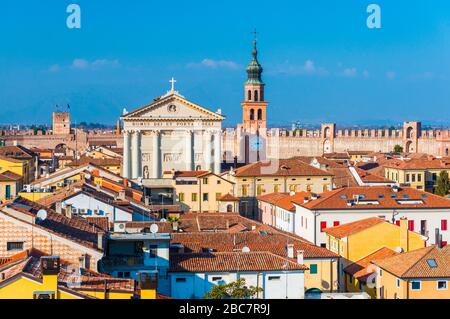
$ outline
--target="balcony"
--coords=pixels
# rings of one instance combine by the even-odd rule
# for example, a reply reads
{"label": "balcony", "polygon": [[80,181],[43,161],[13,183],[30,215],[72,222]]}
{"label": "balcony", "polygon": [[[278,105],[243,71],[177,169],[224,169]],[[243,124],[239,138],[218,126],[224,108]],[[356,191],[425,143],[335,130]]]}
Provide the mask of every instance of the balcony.
{"label": "balcony", "polygon": [[117,267],[121,268],[126,267],[139,267],[144,265],[144,257],[142,256],[119,256],[115,255],[117,256],[108,256],[103,258],[102,261],[102,266],[105,268],[113,268]]}

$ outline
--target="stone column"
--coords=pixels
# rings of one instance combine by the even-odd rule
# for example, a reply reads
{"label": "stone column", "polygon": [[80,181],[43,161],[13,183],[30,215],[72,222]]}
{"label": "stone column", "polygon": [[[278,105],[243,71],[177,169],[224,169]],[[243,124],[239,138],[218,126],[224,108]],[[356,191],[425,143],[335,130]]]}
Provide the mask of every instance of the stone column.
{"label": "stone column", "polygon": [[122,174],[124,178],[130,178],[131,176],[130,172],[131,164],[130,147],[131,149],[130,132],[128,131],[124,131],[124,142],[123,161],[123,170]]}
{"label": "stone column", "polygon": [[133,134],[132,149],[132,179],[136,179],[142,175],[140,169],[140,161],[141,163],[140,154],[140,132],[136,130]]}
{"label": "stone column", "polygon": [[185,152],[186,159],[185,157],[186,170],[188,171],[192,171],[193,169],[193,132],[191,131],[186,131],[186,135]]}
{"label": "stone column", "polygon": [[203,148],[205,164],[204,170],[209,171],[211,171],[211,161],[212,163],[211,156],[212,149],[211,146],[211,132],[210,132],[206,130],[204,132],[203,141],[204,143]]}
{"label": "stone column", "polygon": [[160,133],[159,131],[155,131],[153,132],[152,145],[152,163],[153,165],[152,178],[160,178],[160,160],[161,156],[160,141]]}
{"label": "stone column", "polygon": [[216,174],[220,174],[221,172],[222,153],[221,148],[221,132],[219,129],[214,135],[214,173]]}

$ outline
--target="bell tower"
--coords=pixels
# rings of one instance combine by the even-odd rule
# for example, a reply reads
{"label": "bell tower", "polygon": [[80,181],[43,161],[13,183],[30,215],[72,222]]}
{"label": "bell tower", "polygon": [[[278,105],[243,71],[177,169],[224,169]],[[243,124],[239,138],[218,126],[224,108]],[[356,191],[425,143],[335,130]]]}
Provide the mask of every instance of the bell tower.
{"label": "bell tower", "polygon": [[247,80],[244,85],[244,102],[241,103],[243,110],[243,120],[242,124],[245,131],[252,133],[256,133],[260,130],[266,130],[266,110],[268,103],[266,102],[264,93],[265,85],[262,80],[262,76],[263,69],[258,60],[258,55],[256,33],[255,34],[253,45],[252,60],[247,68],[247,73],[248,75]]}

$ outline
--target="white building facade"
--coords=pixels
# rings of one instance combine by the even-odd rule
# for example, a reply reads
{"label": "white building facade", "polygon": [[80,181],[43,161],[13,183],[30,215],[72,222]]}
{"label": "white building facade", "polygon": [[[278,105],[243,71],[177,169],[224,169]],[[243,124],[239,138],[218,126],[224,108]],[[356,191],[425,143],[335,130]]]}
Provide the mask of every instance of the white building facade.
{"label": "white building facade", "polygon": [[145,180],[162,178],[164,171],[177,171],[210,170],[217,174],[220,173],[222,158],[222,122],[224,118],[220,111],[212,112],[201,106],[187,100],[175,90],[172,84],[172,89],[163,96],[156,99],[152,104],[145,106],[123,116],[124,132],[123,176],[134,180],[139,179]]}

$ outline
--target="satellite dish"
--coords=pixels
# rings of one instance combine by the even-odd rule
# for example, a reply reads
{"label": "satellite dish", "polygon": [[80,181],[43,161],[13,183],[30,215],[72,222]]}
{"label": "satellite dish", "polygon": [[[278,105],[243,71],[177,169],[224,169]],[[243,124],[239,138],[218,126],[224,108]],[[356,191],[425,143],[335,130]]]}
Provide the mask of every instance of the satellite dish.
{"label": "satellite dish", "polygon": [[158,225],[156,224],[152,224],[150,227],[150,232],[153,234],[157,233],[159,229]]}
{"label": "satellite dish", "polygon": [[245,253],[249,253],[250,252],[250,248],[246,246],[242,248],[242,252]]}
{"label": "satellite dish", "polygon": [[160,219],[160,222],[166,222],[168,221],[164,218]]}
{"label": "satellite dish", "polygon": [[47,211],[43,209],[42,209],[38,211],[36,217],[37,215],[37,219],[41,221],[42,221],[46,220],[47,216]]}

